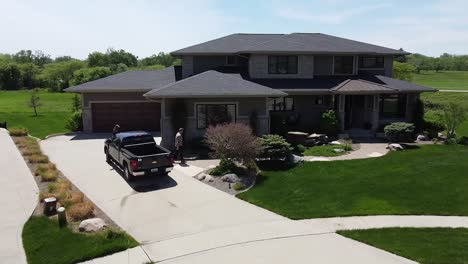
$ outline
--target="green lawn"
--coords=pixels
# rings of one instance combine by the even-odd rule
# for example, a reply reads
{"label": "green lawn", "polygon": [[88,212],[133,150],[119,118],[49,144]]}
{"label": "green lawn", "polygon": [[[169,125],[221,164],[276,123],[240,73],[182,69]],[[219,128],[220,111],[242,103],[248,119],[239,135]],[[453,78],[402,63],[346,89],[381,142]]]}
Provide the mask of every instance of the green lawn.
{"label": "green lawn", "polygon": [[[427,101],[438,104],[446,104],[450,102],[454,102],[462,104],[468,107],[468,93],[441,92],[435,93],[425,93],[421,94],[421,99]],[[468,119],[457,129],[457,134],[460,136],[468,136]],[[435,118],[435,112],[430,109],[426,109],[427,112],[426,115],[429,119]]]}
{"label": "green lawn", "polygon": [[436,73],[435,71],[421,71],[421,74],[413,74],[413,78],[412,82],[422,85],[443,90],[468,90],[468,71],[445,71]]}
{"label": "green lawn", "polygon": [[323,162],[307,162],[288,170],[264,171],[262,176],[254,187],[247,192],[237,195],[242,199],[292,219],[304,219],[322,217],[363,215],[387,215],[392,214],[403,215],[408,214],[423,215],[427,214],[440,215],[463,215],[468,216],[468,208],[465,204],[468,200],[468,178],[465,173],[468,169],[468,147],[462,146],[429,145],[416,149],[410,149],[400,152],[393,152],[383,157],[370,159]]}
{"label": "green lawn", "polygon": [[340,231],[339,234],[362,242],[424,264],[468,264],[468,229],[460,228],[453,229],[449,228],[386,228],[384,229],[356,230],[348,231]]}
{"label": "green lawn", "polygon": [[79,234],[71,232],[68,228],[59,228],[57,222],[44,217],[32,217],[25,225],[22,233],[23,243],[27,258],[29,264],[65,264],[82,262],[91,259],[107,255],[139,245],[134,239],[124,233],[114,233],[116,236],[111,237],[104,232],[93,234]]}
{"label": "green lawn", "polygon": [[50,134],[68,132],[68,131],[65,127],[66,122],[71,114],[71,107],[73,94],[67,93],[57,93],[39,92],[40,101],[41,105],[38,109],[38,117],[35,117],[32,109],[28,107],[28,102],[31,95],[30,91],[24,90],[22,91],[0,91],[0,122],[7,121],[9,127],[15,127],[19,126],[27,128],[31,135],[42,138]]}
{"label": "green lawn", "polygon": [[306,156],[318,156],[329,157],[340,156],[346,154],[346,152],[338,153],[333,150],[336,149],[343,149],[343,145],[325,145],[323,146],[316,146],[307,148],[302,154]]}

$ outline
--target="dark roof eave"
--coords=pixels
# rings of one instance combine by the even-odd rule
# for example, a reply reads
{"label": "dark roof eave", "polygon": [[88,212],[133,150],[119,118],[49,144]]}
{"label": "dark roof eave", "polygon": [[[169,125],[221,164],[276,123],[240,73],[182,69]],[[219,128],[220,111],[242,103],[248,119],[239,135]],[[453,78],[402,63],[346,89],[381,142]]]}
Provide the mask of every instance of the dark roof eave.
{"label": "dark roof eave", "polygon": [[210,94],[204,95],[200,94],[196,95],[191,94],[169,95],[154,95],[144,94],[143,96],[147,98],[153,99],[162,98],[215,98],[255,98],[276,97],[283,97],[289,95],[285,93],[281,94],[265,94],[259,95],[261,94],[253,95],[245,95],[240,94],[236,95],[237,94],[227,95],[226,94],[220,95],[214,95]]}
{"label": "dark roof eave", "polygon": [[240,50],[242,51],[222,52],[177,52],[177,51],[169,53],[173,56],[188,56],[211,55],[230,55],[246,53],[247,54],[310,54],[323,55],[344,54],[368,54],[396,56],[410,55],[412,53],[406,52],[380,52],[358,51],[338,51],[334,52],[324,51],[288,51],[284,50],[272,51],[250,50]]}

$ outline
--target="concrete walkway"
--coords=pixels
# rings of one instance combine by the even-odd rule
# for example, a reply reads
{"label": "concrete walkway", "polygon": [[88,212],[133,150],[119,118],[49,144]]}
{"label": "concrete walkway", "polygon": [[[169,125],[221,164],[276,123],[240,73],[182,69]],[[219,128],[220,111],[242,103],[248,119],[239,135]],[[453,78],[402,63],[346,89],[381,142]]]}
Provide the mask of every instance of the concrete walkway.
{"label": "concrete walkway", "polygon": [[38,198],[38,188],[30,171],[20,153],[6,130],[0,128],[0,166],[1,170],[0,185],[0,209],[1,213],[0,222],[0,263],[10,263],[14,264],[18,263],[26,263],[26,259],[23,247],[21,235],[24,223],[28,220],[37,204]]}
{"label": "concrete walkway", "polygon": [[441,92],[451,92],[464,93],[468,93],[468,90],[438,90]]}
{"label": "concrete walkway", "polygon": [[307,161],[326,161],[343,160],[364,159],[369,158],[373,158],[383,156],[389,152],[389,150],[385,148],[389,145],[386,143],[360,143],[360,148],[357,150],[341,156],[333,157],[326,157],[306,156],[303,158]]}

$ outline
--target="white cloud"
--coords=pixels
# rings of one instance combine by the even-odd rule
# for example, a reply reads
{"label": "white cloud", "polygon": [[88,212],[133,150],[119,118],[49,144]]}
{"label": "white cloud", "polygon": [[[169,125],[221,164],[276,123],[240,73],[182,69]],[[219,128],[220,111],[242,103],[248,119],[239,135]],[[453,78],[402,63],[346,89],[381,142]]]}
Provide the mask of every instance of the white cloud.
{"label": "white cloud", "polygon": [[[285,7],[281,8],[277,11],[279,16],[289,19],[293,20],[297,20],[311,22],[318,22],[328,24],[342,24],[347,21],[354,17],[366,14],[376,10],[389,7],[391,5],[384,3],[372,5],[365,5],[358,7],[354,7],[350,8],[343,5],[339,5],[340,10],[337,10],[320,14],[315,14],[320,12],[316,10],[304,11],[305,8],[291,7]],[[337,4],[336,0],[327,0],[332,2],[333,4]]]}

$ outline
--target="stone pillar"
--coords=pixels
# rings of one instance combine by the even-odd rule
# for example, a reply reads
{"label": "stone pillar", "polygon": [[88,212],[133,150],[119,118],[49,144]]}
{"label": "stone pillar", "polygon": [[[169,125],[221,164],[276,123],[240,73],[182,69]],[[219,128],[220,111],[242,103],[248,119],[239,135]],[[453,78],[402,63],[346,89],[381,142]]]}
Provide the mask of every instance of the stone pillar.
{"label": "stone pillar", "polygon": [[83,132],[89,133],[93,132],[92,129],[92,114],[91,107],[83,107],[82,110],[82,116],[83,128]]}
{"label": "stone pillar", "polygon": [[377,131],[379,127],[379,117],[380,101],[379,99],[380,95],[374,95],[373,97],[373,101],[371,117],[371,123],[372,125],[371,130],[373,131]]}
{"label": "stone pillar", "polygon": [[408,122],[413,122],[415,109],[416,109],[416,102],[417,96],[414,95],[416,94],[408,93],[407,96],[406,106],[405,115],[405,121]]}
{"label": "stone pillar", "polygon": [[337,95],[338,97],[338,108],[337,110],[339,119],[340,129],[342,132],[345,128],[345,104],[346,96],[344,95]]}

